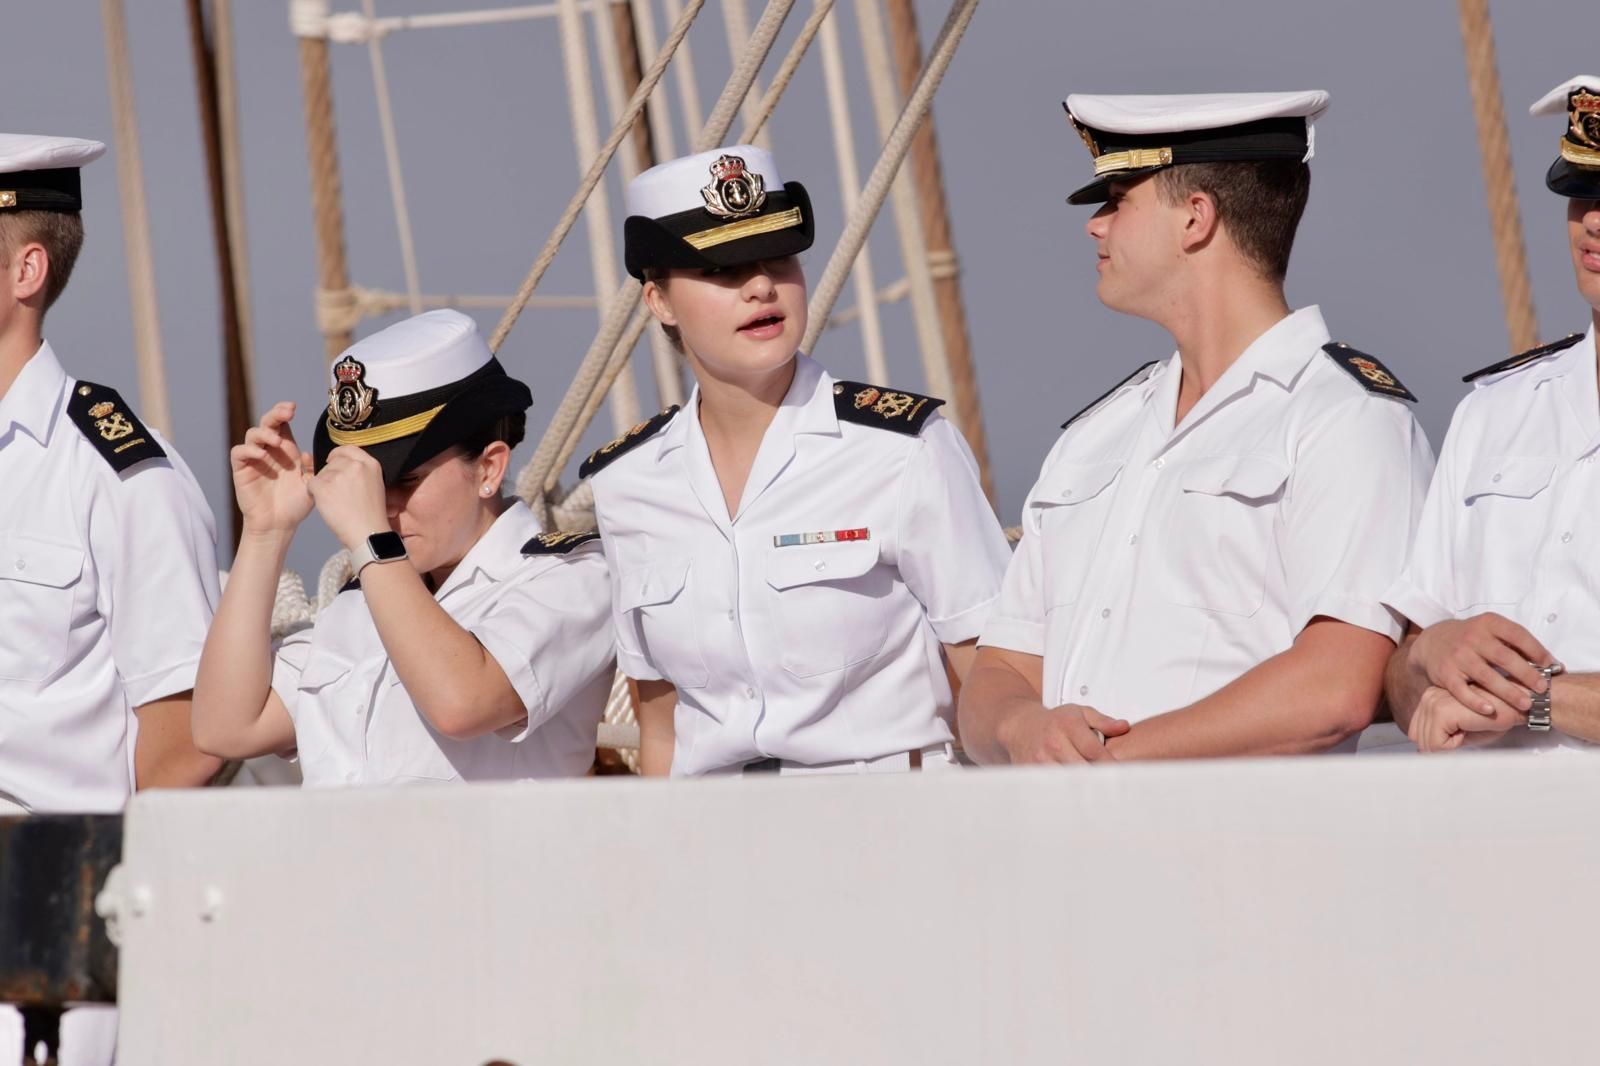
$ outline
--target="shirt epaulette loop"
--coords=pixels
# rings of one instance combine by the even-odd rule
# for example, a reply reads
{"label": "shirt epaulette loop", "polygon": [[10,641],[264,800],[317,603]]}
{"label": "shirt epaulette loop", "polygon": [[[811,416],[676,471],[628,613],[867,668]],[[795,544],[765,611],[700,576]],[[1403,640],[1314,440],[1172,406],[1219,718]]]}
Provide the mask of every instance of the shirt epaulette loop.
{"label": "shirt epaulette loop", "polygon": [[678,405],[673,405],[650,419],[636,425],[626,433],[598,449],[585,459],[579,469],[579,479],[586,479],[655,434],[667,425],[680,409]]}
{"label": "shirt epaulette loop", "polygon": [[854,381],[836,381],[833,387],[835,412],[839,420],[914,436],[918,435],[930,416],[947,401],[942,399]]}
{"label": "shirt epaulette loop", "polygon": [[1158,361],[1152,360],[1135,369],[1132,373],[1092,400],[1063,423],[1060,428],[1064,430],[1080,419],[1091,413],[1112,396],[1124,388],[1141,380],[1156,366]]}
{"label": "shirt epaulette loop", "polygon": [[1563,351],[1575,345],[1584,337],[1584,333],[1573,333],[1559,340],[1542,345],[1517,354],[1463,376],[1462,381],[1470,384],[1480,378],[1519,368],[1550,355]]}
{"label": "shirt epaulette loop", "polygon": [[1323,351],[1367,391],[1413,403],[1417,402],[1417,397],[1386,367],[1374,357],[1341,342],[1331,342],[1323,346]]}
{"label": "shirt epaulette loop", "polygon": [[593,531],[584,532],[548,532],[537,534],[522,546],[521,551],[522,556],[567,555],[580,546],[600,539],[600,533]]}
{"label": "shirt epaulette loop", "polygon": [[67,410],[69,418],[84,436],[118,474],[139,463],[152,459],[167,457],[166,453],[153,435],[137,417],[113,388],[80,380],[73,387]]}

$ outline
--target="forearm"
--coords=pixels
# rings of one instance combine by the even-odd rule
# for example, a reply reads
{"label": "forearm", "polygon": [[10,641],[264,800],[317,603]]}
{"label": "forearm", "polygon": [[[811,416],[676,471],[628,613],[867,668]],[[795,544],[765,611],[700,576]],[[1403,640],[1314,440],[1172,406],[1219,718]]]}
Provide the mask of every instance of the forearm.
{"label": "forearm", "polygon": [[1413,625],[1389,658],[1385,668],[1384,694],[1395,724],[1404,732],[1409,732],[1412,720],[1423,694],[1429,685],[1426,673],[1415,665],[1410,654],[1415,644],[1419,632]]}
{"label": "forearm", "polygon": [[1600,674],[1592,673],[1558,675],[1552,679],[1551,700],[1551,719],[1553,728],[1569,736],[1600,744]]}
{"label": "forearm", "polygon": [[1391,643],[1385,636],[1332,621],[1323,624],[1344,627],[1337,641],[1303,638],[1288,650],[1264,662],[1216,692],[1188,706],[1139,721],[1122,737],[1109,739],[1108,746],[1119,759],[1192,758],[1313,753],[1332,748],[1368,725],[1381,691],[1383,673]]}
{"label": "forearm", "polygon": [[1003,764],[1011,761],[1010,753],[1003,739],[1006,727],[1019,716],[1043,710],[1039,689],[1026,676],[989,649],[979,650],[962,686],[958,708],[958,727],[963,747],[968,756],[982,764]]}
{"label": "forearm", "polygon": [[247,533],[242,539],[203,649],[192,699],[191,718],[194,741],[203,752],[229,757],[247,757],[263,751],[262,738],[257,737],[269,696],[272,671],[271,616],[279,577],[293,532],[255,535]]}
{"label": "forearm", "polygon": [[190,723],[192,691],[150,702],[135,709],[138,727],[135,749],[135,785],[136,789],[203,787],[222,767],[222,759],[200,752],[192,740]]}
{"label": "forearm", "polygon": [[366,566],[360,574],[363,592],[385,651],[412,702],[436,730],[455,739],[468,739],[521,721],[528,714],[502,668],[473,635],[451,618],[426,587],[418,571],[404,561]]}
{"label": "forearm", "polygon": [[675,744],[675,730],[674,721],[677,698],[676,690],[670,683],[663,681],[635,681],[629,680],[630,688],[634,696],[636,717],[640,730],[640,773],[644,776],[670,776]]}

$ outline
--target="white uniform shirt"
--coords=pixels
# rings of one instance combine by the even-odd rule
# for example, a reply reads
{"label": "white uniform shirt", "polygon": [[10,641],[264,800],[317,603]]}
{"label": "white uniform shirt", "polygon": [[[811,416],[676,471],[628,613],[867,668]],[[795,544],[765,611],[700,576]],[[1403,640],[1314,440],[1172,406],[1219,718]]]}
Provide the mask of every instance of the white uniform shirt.
{"label": "white uniform shirt", "polygon": [[1069,425],[1049,454],[1024,506],[1023,535],[982,643],[1042,656],[1044,705],[1080,703],[1134,722],[1192,704],[1287,648],[1314,617],[1327,616],[1398,639],[1403,625],[1379,601],[1404,562],[1431,468],[1431,451],[1409,408],[1400,400],[1369,392],[1320,349],[1330,338],[1317,307],[1295,311],[1259,337],[1199,400],[1180,425],[1173,425],[1181,373],[1178,355],[1124,385]]}
{"label": "white uniform shirt", "polygon": [[191,471],[163,440],[167,458],[146,460],[119,474],[65,414],[76,382],[65,373],[49,345],[43,344],[0,401],[0,751],[0,792],[37,811],[119,811],[132,789],[131,746],[135,731],[134,708],[192,688],[204,639],[219,596],[213,518]]}
{"label": "white uniform shirt", "polygon": [[[789,391],[764,436],[737,512],[731,521],[698,418],[699,391],[663,429],[593,475],[597,519],[612,566],[619,667],[634,679],[665,679],[678,689],[674,775],[702,774],[772,757],[810,765],[877,758],[952,741],[953,702],[939,647],[976,638],[999,589],[1009,551],[965,442],[950,422],[935,414],[913,435],[842,421],[835,412],[834,379],[802,353]],[[866,539],[775,547],[776,535],[867,529]]]}
{"label": "white uniform shirt", "polygon": [[522,556],[521,547],[540,530],[536,517],[518,500],[503,513],[456,567],[435,597],[451,618],[473,635],[499,664],[529,712],[526,724],[467,740],[452,740],[435,731],[413,704],[389,659],[359,585],[341,592],[310,628],[284,638],[276,656],[272,685],[293,718],[304,783],[309,786],[542,778],[583,775],[593,764],[598,726],[611,688],[613,650],[607,615],[608,583],[606,561],[596,541],[564,555]]}
{"label": "white uniform shirt", "polygon": [[[1570,672],[1600,672],[1600,590],[1596,561],[1600,554],[1600,398],[1597,391],[1595,330],[1592,325],[1583,341],[1558,353],[1478,381],[1454,412],[1420,523],[1409,566],[1384,600],[1420,627],[1494,611],[1526,627]],[[1540,734],[1518,727],[1494,746],[1592,752],[1596,746],[1554,731]]]}

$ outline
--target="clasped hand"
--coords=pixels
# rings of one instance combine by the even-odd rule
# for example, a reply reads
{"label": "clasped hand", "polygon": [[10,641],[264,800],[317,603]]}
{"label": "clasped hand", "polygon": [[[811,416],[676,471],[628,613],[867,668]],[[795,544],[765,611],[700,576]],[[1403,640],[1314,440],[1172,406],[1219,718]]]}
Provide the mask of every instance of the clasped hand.
{"label": "clasped hand", "polygon": [[244,442],[230,450],[230,465],[245,532],[254,535],[291,534],[315,507],[343,546],[350,549],[370,535],[389,528],[382,469],[378,462],[357,446],[340,446],[330,453],[322,471],[314,474],[312,457],[299,449],[290,426],[295,410],[293,402],[276,403],[247,434]]}
{"label": "clasped hand", "polygon": [[1410,652],[1411,661],[1429,683],[1412,717],[1408,735],[1421,751],[1441,751],[1490,741],[1525,721],[1535,693],[1543,693],[1549,684],[1540,671],[1556,659],[1527,629],[1500,615],[1490,612],[1467,619],[1446,621],[1427,628],[1415,639]]}

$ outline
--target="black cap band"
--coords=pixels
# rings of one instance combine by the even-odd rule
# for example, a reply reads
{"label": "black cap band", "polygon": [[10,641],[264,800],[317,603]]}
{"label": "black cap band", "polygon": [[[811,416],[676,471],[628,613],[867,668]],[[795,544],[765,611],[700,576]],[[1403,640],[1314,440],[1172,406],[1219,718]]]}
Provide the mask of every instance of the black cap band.
{"label": "black cap band", "polygon": [[45,210],[63,212],[79,212],[82,208],[80,172],[77,167],[14,172],[0,175],[0,210]]}

